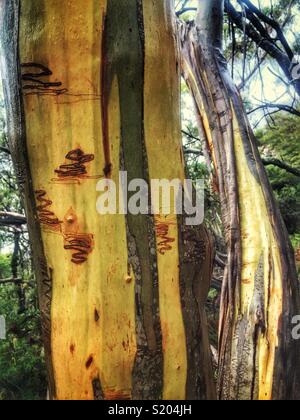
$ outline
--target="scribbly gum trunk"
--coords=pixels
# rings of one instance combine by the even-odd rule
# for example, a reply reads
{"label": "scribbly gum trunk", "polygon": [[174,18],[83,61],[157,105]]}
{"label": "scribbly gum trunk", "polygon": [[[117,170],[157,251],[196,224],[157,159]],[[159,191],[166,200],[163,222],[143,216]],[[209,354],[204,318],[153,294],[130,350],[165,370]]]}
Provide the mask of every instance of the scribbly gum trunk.
{"label": "scribbly gum trunk", "polygon": [[5,93],[10,143],[21,190],[26,206],[37,277],[50,387],[51,399],[205,399],[215,397],[204,308],[212,267],[212,244],[204,226],[192,228],[186,226],[184,220],[173,215],[145,216],[99,215],[96,210],[98,180],[107,178],[119,183],[119,170],[127,171],[129,183],[132,179],[185,179],[180,131],[179,92],[179,68],[175,44],[171,1],[111,0],[12,0],[1,3],[2,39],[5,56]]}
{"label": "scribbly gum trunk", "polygon": [[222,209],[228,252],[228,262],[224,281],[220,327],[219,382],[219,397],[223,399],[300,399],[300,387],[299,342],[292,340],[292,317],[299,313],[299,290],[294,259],[287,232],[281,217],[259,155],[255,139],[246,116],[240,96],[228,72],[225,60],[222,55],[222,42],[223,2],[218,0],[200,2],[197,22],[182,28],[181,37],[184,75],[194,97],[199,116],[199,123],[206,136],[208,150],[215,168],[222,205]]}

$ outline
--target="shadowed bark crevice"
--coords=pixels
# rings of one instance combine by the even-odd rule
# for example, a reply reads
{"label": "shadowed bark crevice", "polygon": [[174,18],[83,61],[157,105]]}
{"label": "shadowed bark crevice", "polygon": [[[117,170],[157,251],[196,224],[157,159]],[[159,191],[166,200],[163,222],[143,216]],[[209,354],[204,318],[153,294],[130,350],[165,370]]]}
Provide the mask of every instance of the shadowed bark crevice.
{"label": "shadowed bark crevice", "polygon": [[222,42],[223,2],[212,0],[205,2],[205,7],[200,7],[196,23],[180,24],[182,31],[181,41],[183,74],[194,98],[201,125],[201,130],[205,130],[206,146],[215,168],[221,202],[228,256],[224,279],[220,320],[219,377],[219,399],[298,399],[300,394],[300,367],[298,362],[299,342],[292,339],[291,332],[292,318],[299,313],[299,288],[291,244],[270,185],[249,123],[239,94],[227,70],[227,64],[222,54]]}

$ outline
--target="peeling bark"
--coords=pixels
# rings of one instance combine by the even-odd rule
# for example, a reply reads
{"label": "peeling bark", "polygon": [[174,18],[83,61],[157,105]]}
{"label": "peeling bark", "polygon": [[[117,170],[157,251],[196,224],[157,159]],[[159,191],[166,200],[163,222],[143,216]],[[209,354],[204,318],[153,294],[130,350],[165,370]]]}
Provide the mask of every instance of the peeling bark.
{"label": "peeling bark", "polygon": [[99,215],[96,211],[96,184],[99,179],[119,181],[119,170],[127,170],[129,182],[134,179],[184,179],[183,151],[181,147],[179,85],[180,76],[174,38],[172,1],[64,0],[14,0],[3,5],[5,66],[5,89],[10,145],[25,203],[39,287],[48,370],[51,382],[50,398],[62,400],[75,399],[207,399],[215,396],[204,307],[212,271],[212,244],[204,225],[186,232],[184,220],[172,214],[165,216]]}
{"label": "peeling bark", "polygon": [[228,259],[223,288],[220,327],[219,372],[219,398],[224,399],[300,399],[300,387],[299,342],[292,339],[292,318],[300,312],[299,287],[292,248],[257,148],[256,142],[238,92],[229,74],[222,50],[223,1],[211,0],[200,4],[197,22],[182,26],[181,39],[183,73],[194,98],[201,126],[206,134],[206,145],[215,168],[221,201],[228,253]]}

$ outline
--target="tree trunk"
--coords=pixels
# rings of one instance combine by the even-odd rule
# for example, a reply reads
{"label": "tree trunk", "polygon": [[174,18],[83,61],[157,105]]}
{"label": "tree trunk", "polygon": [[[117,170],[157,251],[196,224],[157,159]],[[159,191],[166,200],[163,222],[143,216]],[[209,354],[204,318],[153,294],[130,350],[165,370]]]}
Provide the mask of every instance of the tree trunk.
{"label": "tree trunk", "polygon": [[212,244],[205,227],[187,227],[183,217],[167,216],[99,215],[96,210],[96,185],[100,178],[118,183],[120,170],[127,171],[128,182],[134,179],[184,179],[183,153],[181,147],[179,101],[179,65],[174,43],[172,5],[171,1],[95,0],[13,0],[2,3],[3,32],[2,37],[5,55],[5,93],[11,150],[25,203],[34,255],[50,384],[50,397],[58,399],[206,399],[215,397],[204,307],[212,268]]}
{"label": "tree trunk", "polygon": [[200,3],[197,21],[182,28],[181,42],[184,74],[195,100],[201,129],[206,133],[207,146],[215,169],[221,201],[228,253],[228,261],[224,281],[220,325],[219,368],[219,398],[224,399],[298,399],[300,394],[299,342],[292,339],[292,317],[300,313],[299,296],[299,287],[291,245],[258,151],[256,141],[246,116],[240,96],[229,74],[225,60],[222,54],[223,2],[219,0],[209,0]]}

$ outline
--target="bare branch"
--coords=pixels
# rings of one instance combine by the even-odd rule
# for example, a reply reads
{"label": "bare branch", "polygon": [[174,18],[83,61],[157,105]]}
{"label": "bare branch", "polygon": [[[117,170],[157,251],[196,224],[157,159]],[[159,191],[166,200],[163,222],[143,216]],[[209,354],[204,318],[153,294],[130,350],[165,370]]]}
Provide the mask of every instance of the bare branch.
{"label": "bare branch", "polygon": [[203,156],[203,152],[200,150],[192,149],[188,149],[184,148],[184,153],[188,155],[188,154],[192,155]]}
{"label": "bare branch", "polygon": [[197,11],[197,8],[193,7],[188,7],[184,8],[177,12],[176,15],[179,17],[185,13],[192,11]]}
{"label": "bare branch", "polygon": [[247,84],[256,73],[267,57],[267,53],[265,53],[262,58],[260,58],[253,68],[247,76],[240,84],[238,87],[239,91],[240,90],[244,89]]}
{"label": "bare branch", "polygon": [[273,39],[261,24],[259,19],[252,9],[246,8],[246,13],[241,13],[237,11],[229,0],[225,2],[225,9],[231,19],[240,30],[244,33],[262,49],[270,55],[274,59],[275,59],[288,80],[289,84],[293,85],[299,96],[300,94],[300,79],[294,79],[292,75],[292,70],[296,64],[294,61],[294,55],[286,44],[280,33],[279,32],[279,37],[282,45],[283,42],[283,50],[276,43],[277,39]]}
{"label": "bare branch", "polygon": [[220,268],[225,269],[227,261],[227,255],[226,258],[223,258],[219,255],[221,254],[216,253],[215,260],[215,262]]}
{"label": "bare branch", "polygon": [[268,166],[272,165],[280,168],[298,177],[300,177],[300,170],[293,167],[278,159],[269,158],[265,158],[263,159],[262,160],[264,165],[267,166]]}
{"label": "bare branch", "polygon": [[0,281],[0,285],[11,284],[19,284],[23,282],[23,280],[19,278],[11,278],[9,279],[1,279]]}
{"label": "bare branch", "polygon": [[1,146],[0,147],[0,152],[2,152],[8,155],[10,155],[11,154],[9,149],[5,147]]}
{"label": "bare branch", "polygon": [[270,109],[276,109],[279,111],[277,112],[283,111],[287,112],[293,115],[300,117],[300,111],[299,111],[291,106],[284,104],[273,104],[267,103],[269,104],[263,104],[258,106],[252,110],[248,112],[249,115],[259,110]]}
{"label": "bare branch", "polygon": [[25,225],[27,221],[25,216],[20,214],[8,212],[0,212],[0,226],[20,226]]}
{"label": "bare branch", "polygon": [[200,142],[201,142],[200,138],[193,135],[191,133],[184,130],[182,130],[182,133],[187,136],[194,140],[196,140]]}
{"label": "bare branch", "polygon": [[271,26],[276,32],[277,36],[277,38],[281,43],[289,58],[292,60],[294,56],[294,54],[290,47],[288,43],[278,22],[266,15],[259,9],[249,0],[238,0],[243,3],[248,7],[251,12],[255,13],[257,17],[267,24]]}
{"label": "bare branch", "polygon": [[20,284],[31,286],[29,287],[34,287],[35,285],[35,283],[33,282],[24,281],[23,279],[19,278],[12,278],[8,279],[0,279],[0,285],[7,285],[11,284],[22,285]]}

